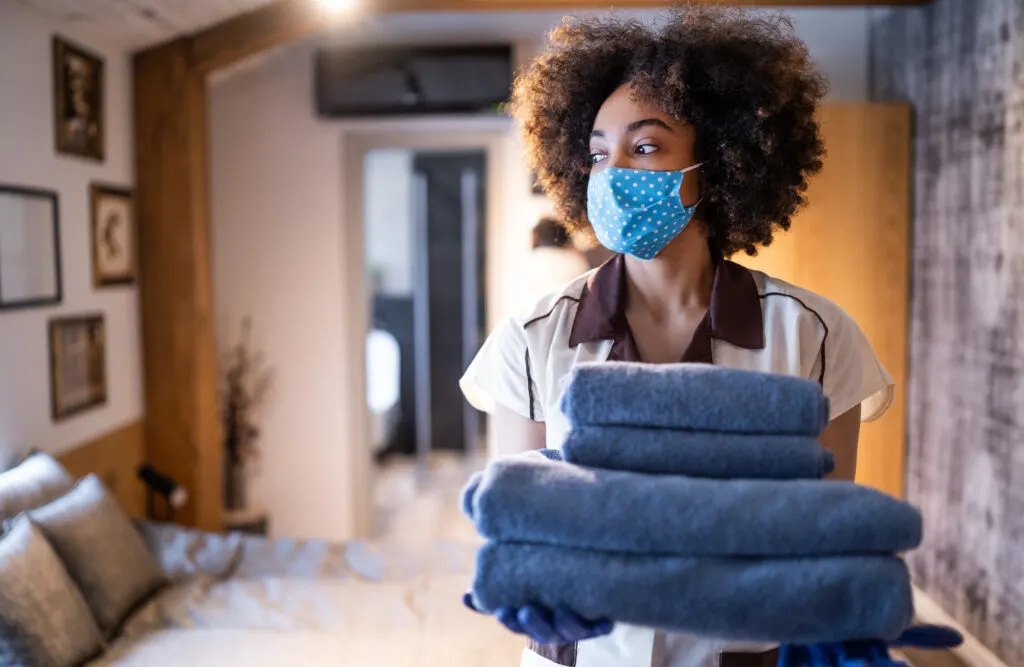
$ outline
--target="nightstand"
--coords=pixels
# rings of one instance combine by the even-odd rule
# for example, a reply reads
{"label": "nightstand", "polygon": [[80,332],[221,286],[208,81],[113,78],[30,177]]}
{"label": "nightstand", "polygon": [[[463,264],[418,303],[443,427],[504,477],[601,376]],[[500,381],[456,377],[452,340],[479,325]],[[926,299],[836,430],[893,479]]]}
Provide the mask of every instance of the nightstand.
{"label": "nightstand", "polygon": [[227,532],[238,532],[266,536],[268,532],[268,518],[267,513],[264,509],[256,507],[237,510],[225,510],[222,516],[223,529]]}

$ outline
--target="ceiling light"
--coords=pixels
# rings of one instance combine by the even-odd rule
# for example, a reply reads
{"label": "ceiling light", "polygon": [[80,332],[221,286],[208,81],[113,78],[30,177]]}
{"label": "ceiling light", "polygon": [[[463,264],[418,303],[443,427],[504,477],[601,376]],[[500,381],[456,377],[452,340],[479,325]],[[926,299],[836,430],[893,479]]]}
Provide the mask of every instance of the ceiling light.
{"label": "ceiling light", "polygon": [[355,4],[354,0],[317,0],[320,7],[325,11],[332,14],[338,14],[350,10]]}

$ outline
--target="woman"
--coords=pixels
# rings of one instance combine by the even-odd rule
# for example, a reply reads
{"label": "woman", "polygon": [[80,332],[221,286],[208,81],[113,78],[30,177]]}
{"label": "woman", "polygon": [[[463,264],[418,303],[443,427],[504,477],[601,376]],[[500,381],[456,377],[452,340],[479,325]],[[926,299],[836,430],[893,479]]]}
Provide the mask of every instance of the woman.
{"label": "woman", "polygon": [[[820,170],[824,148],[814,114],[827,88],[787,20],[755,16],[739,10],[693,8],[670,16],[658,29],[622,19],[572,21],[553,31],[551,48],[530,65],[516,83],[513,102],[533,164],[562,218],[580,230],[592,230],[602,244],[619,254],[521,315],[509,318],[492,334],[464,376],[461,386],[473,406],[492,412],[502,451],[560,446],[568,426],[558,402],[574,365],[594,360],[630,360],[650,363],[697,362],[814,378],[829,397],[832,415],[820,442],[836,454],[835,479],[853,479],[860,423],[881,416],[891,400],[892,382],[854,321],[827,299],[726,260],[737,251],[753,254],[788,226],[804,199],[808,178]],[[523,665],[573,664],[588,667],[775,665],[771,653],[736,654],[770,647],[728,647],[710,640],[584,620],[569,611],[528,608],[500,613],[506,625],[533,638]]]}

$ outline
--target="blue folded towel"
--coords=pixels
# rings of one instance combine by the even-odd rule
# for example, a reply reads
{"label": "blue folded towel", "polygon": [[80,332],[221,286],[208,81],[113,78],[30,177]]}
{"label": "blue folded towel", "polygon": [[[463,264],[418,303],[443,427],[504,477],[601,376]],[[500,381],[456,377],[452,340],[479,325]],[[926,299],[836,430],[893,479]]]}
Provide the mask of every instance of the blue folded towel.
{"label": "blue folded towel", "polygon": [[848,482],[812,480],[714,480],[591,469],[548,459],[538,451],[494,461],[464,489],[463,505],[481,535],[489,539],[648,555],[665,554],[692,556],[808,556],[898,553],[918,547],[922,536],[922,517],[914,507],[874,489]]}
{"label": "blue folded towel", "polygon": [[894,639],[913,621],[913,608],[910,579],[904,561],[895,557],[848,557],[793,560],[741,560],[635,556],[566,549],[548,546],[490,542],[479,551],[472,592],[475,605],[491,613],[504,606],[520,606],[530,603],[552,606],[564,605],[586,618],[608,618],[620,622],[730,640],[805,644],[863,639]]}
{"label": "blue folded towel", "polygon": [[733,433],[818,436],[828,423],[828,401],[817,383],[799,377],[769,374],[698,364],[673,364],[657,365],[626,362],[587,363],[576,367],[562,400],[562,409],[574,428],[585,426],[632,426]]}
{"label": "blue folded towel", "polygon": [[583,426],[570,432],[563,444],[562,453],[566,461],[587,467],[658,474],[673,474],[707,478],[818,479],[834,470],[834,456],[811,436],[765,435],[749,435],[693,432],[664,429]]}

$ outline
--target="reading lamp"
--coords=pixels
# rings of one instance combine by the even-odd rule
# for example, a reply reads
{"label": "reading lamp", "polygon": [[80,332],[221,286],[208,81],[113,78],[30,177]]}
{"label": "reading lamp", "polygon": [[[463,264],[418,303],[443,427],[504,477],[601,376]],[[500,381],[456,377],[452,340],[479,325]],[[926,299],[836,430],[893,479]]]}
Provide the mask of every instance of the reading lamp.
{"label": "reading lamp", "polygon": [[188,493],[186,488],[180,485],[172,478],[148,464],[144,464],[138,468],[137,474],[147,488],[147,517],[155,520],[155,496],[159,495],[164,499],[165,515],[165,521],[173,521],[174,510],[183,507],[188,501]]}

